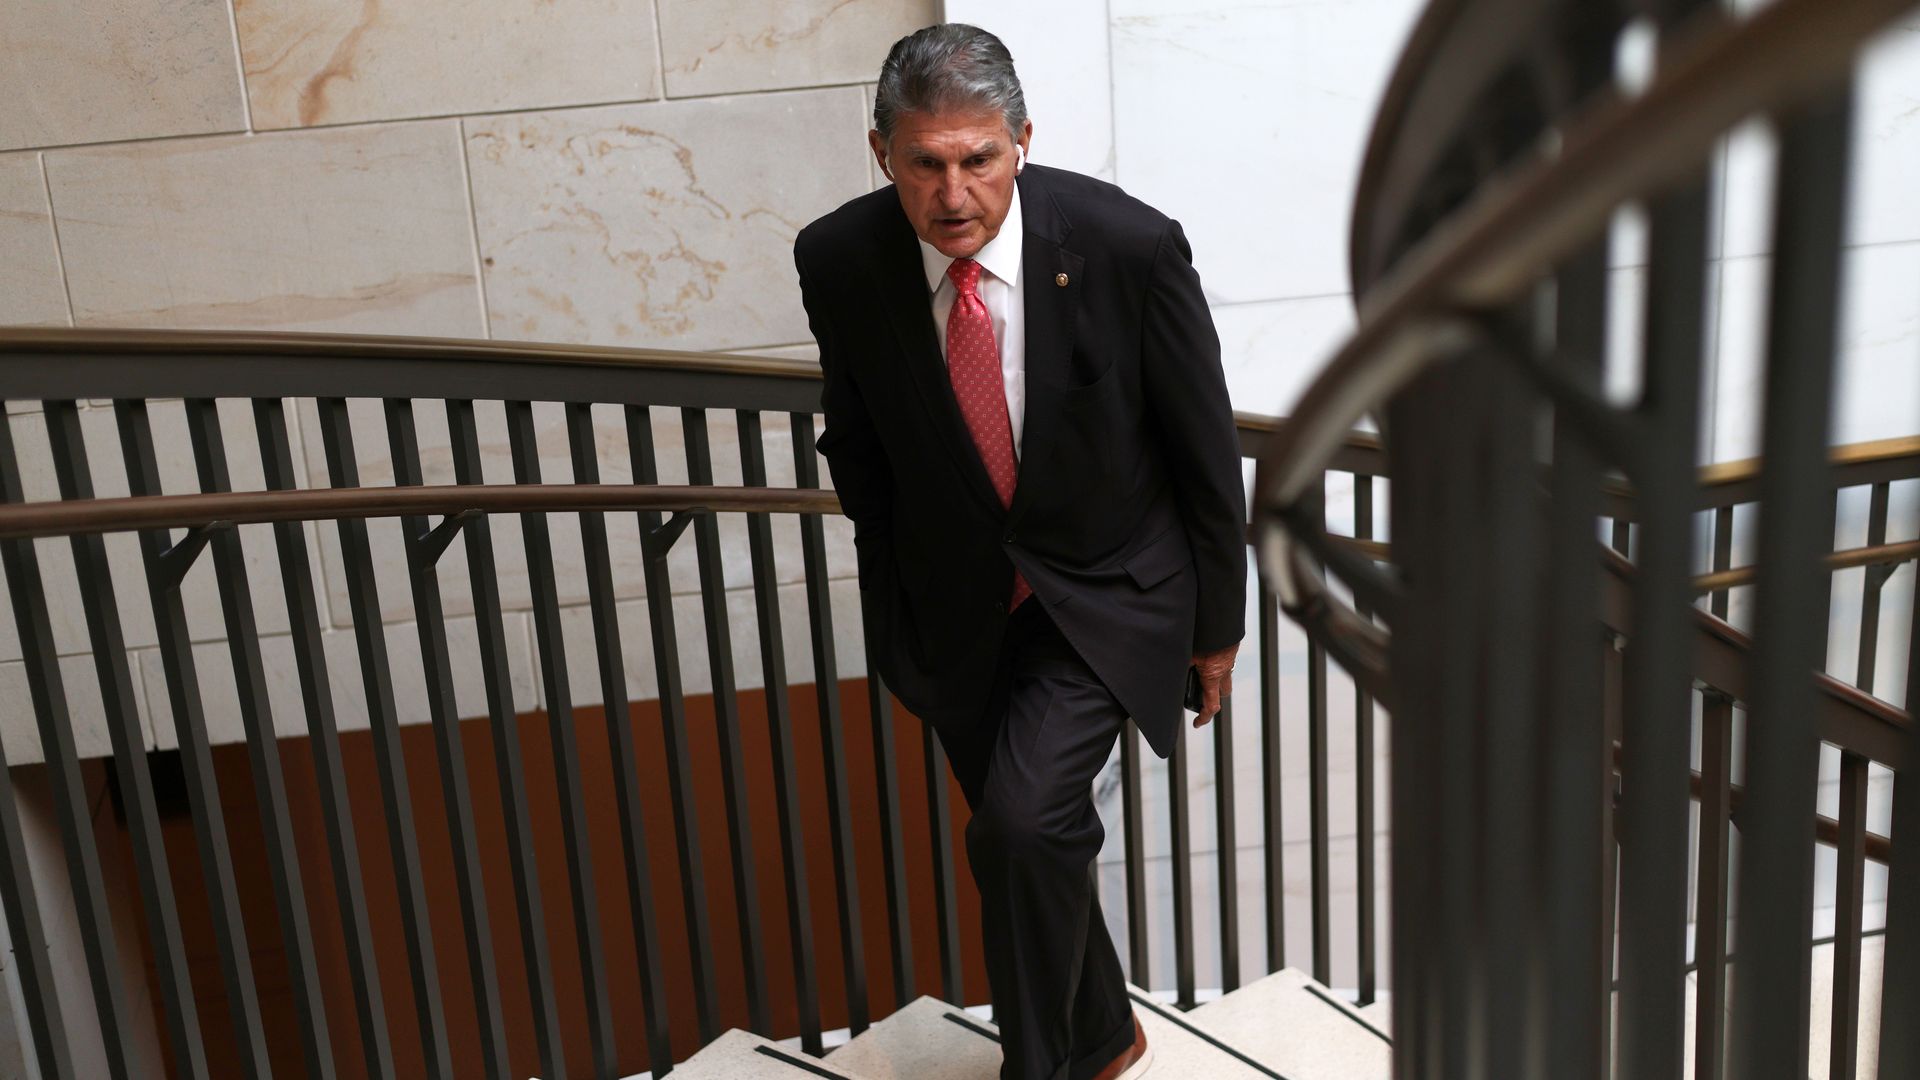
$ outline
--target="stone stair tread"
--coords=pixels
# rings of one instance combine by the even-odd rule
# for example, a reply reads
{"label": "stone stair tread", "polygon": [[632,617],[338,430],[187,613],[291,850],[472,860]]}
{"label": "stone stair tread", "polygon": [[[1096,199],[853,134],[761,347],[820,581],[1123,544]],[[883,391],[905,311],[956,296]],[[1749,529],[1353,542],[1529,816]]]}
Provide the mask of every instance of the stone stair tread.
{"label": "stone stair tread", "polygon": [[862,1080],[993,1080],[998,1077],[1002,1058],[996,1026],[958,1007],[929,996],[922,996],[879,1022],[828,1055],[826,1062]]}
{"label": "stone stair tread", "polygon": [[1375,1026],[1367,1017],[1301,971],[1287,969],[1246,985],[1189,1013],[1191,1020],[1289,1080],[1386,1080],[1391,1074],[1391,1049],[1386,1031]]}
{"label": "stone stair tread", "polygon": [[781,1048],[771,1041],[741,1029],[731,1029],[678,1066],[670,1073],[674,1080],[815,1080],[822,1077],[837,1080],[868,1080],[843,1071],[837,1064]]}
{"label": "stone stair tread", "polygon": [[[1128,991],[1153,1053],[1153,1061],[1145,1074],[1145,1080],[1314,1080],[1320,1078],[1277,1071],[1259,1060],[1259,1056],[1195,1021],[1192,1013],[1183,1013],[1150,997],[1146,992],[1129,984]],[[1324,1073],[1323,1077],[1335,1077],[1337,1073]]]}

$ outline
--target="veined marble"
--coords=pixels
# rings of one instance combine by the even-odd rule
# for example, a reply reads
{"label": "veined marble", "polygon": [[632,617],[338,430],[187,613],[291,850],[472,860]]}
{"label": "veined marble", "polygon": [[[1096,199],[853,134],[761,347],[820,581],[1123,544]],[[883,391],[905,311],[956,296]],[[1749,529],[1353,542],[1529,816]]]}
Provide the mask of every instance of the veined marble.
{"label": "veined marble", "polygon": [[652,4],[644,0],[547,0],[543,2],[318,2],[314,0],[235,0],[234,8],[254,126],[263,129],[658,98],[660,86]]}
{"label": "veined marble", "polygon": [[1112,5],[1112,61],[1118,183],[1184,224],[1211,300],[1233,302],[1336,295],[1348,291],[1346,246],[1351,204],[1368,130],[1402,41],[1421,5],[1417,0],[1369,0],[1251,7],[1217,0],[1116,0]]}
{"label": "veined marble", "polygon": [[800,304],[790,250],[794,236],[810,220],[869,189],[862,91],[847,88],[467,119],[466,138],[492,333],[497,338],[657,346],[681,349],[726,349],[804,342],[811,336]]}
{"label": "veined marble", "polygon": [[49,207],[38,153],[0,154],[0,325],[65,326],[69,320]]}
{"label": "veined marble", "polygon": [[1000,36],[1012,55],[1034,129],[1031,160],[1112,181],[1115,175],[1114,109],[1107,0],[1053,0],[1049,3],[1013,5],[997,0],[948,0],[945,6],[948,20],[977,24]]}
{"label": "veined marble", "polygon": [[440,121],[89,148],[48,153],[46,161],[76,322],[84,326],[285,329],[478,337],[484,334],[475,274],[472,234],[455,121]]}
{"label": "veined marble", "polygon": [[777,0],[658,0],[667,94],[678,97],[859,82],[874,78],[890,46],[900,37],[940,19],[939,5],[932,0]]}
{"label": "veined marble", "polygon": [[[1920,240],[1920,204],[1912,198],[1913,177],[1920,172],[1920,16],[1910,15],[1894,22],[1862,52],[1856,80],[1851,171],[1845,235],[1848,244],[1875,244]],[[1726,257],[1762,255],[1772,251],[1772,220],[1777,148],[1774,130],[1765,121],[1748,122],[1730,145],[1726,197],[1726,236],[1722,250]],[[1749,0],[1741,0],[1735,8],[1753,7]]]}
{"label": "veined marble", "polygon": [[[1351,334],[1356,322],[1352,298],[1340,293],[1334,296],[1214,306],[1212,316],[1221,342],[1223,366],[1235,409],[1285,417],[1326,363]],[[1222,266],[1198,263],[1203,285],[1209,288],[1226,270]]]}
{"label": "veined marble", "polygon": [[[391,623],[415,616],[398,523],[388,518],[368,521],[382,618]],[[490,527],[495,579],[503,607],[510,612],[531,609],[532,595],[520,522],[511,516],[495,519]],[[562,606],[586,604],[589,597],[577,514],[551,514],[547,516],[553,549],[556,591]],[[380,404],[355,399],[348,403],[362,485],[391,485],[394,476]],[[643,597],[645,572],[636,514],[608,514],[606,522],[615,595],[623,600]],[[455,483],[450,436],[442,402],[421,400],[413,407],[423,478],[430,485]],[[543,481],[562,484],[573,479],[564,411],[552,403],[534,403],[534,425]],[[592,410],[601,482],[617,484],[633,482],[626,427],[621,409],[602,405]],[[475,405],[482,478],[490,484],[514,481],[502,405],[484,400]],[[650,412],[660,484],[687,483],[684,420],[680,410],[661,408]],[[737,424],[732,412],[713,411],[706,414],[715,483],[728,486],[742,483]],[[729,590],[751,586],[751,565],[744,517],[725,513],[718,520],[723,579]],[[465,540],[457,540],[438,562],[443,608],[449,616],[469,614],[473,609]],[[349,626],[347,583],[336,529],[320,527],[318,557],[325,574],[325,591],[338,628]],[[791,488],[795,477],[790,428],[783,417],[767,416],[761,422],[769,485]],[[797,519],[777,514],[772,522],[778,581],[784,585],[804,581]],[[849,523],[837,513],[825,519],[828,576],[851,577],[856,570]],[[669,580],[676,595],[697,594],[700,588],[694,533],[686,533],[668,556]],[[318,484],[328,477],[316,414],[310,400],[298,403],[308,467]]]}
{"label": "veined marble", "polygon": [[[82,759],[103,757],[112,754],[112,738],[91,655],[63,656],[58,662],[76,755]],[[19,706],[0,713],[0,733],[9,767],[42,762],[45,757],[36,721],[29,703],[31,699],[24,663],[17,661],[0,662],[0,701]],[[152,750],[156,746],[149,708],[140,680],[140,671],[149,656],[158,661],[154,650],[129,650],[125,660],[132,674],[133,696],[144,746]]]}
{"label": "veined marble", "polygon": [[223,0],[61,0],[54,2],[6,4],[4,19],[5,61],[0,70],[0,149],[31,147],[244,130],[246,123],[227,5]]}

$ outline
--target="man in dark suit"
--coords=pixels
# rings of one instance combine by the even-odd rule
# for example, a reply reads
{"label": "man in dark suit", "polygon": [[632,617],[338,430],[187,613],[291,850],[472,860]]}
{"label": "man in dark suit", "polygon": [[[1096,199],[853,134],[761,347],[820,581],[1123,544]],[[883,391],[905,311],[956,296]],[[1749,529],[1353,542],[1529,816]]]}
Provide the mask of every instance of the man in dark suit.
{"label": "man in dark suit", "polygon": [[1111,1080],[1138,1075],[1150,1060],[1093,887],[1092,865],[1104,838],[1090,788],[1130,715],[1163,758],[1178,736],[1187,668],[1197,667],[1205,696],[1195,724],[1217,712],[1245,624],[1245,496],[1234,422],[1209,312],[1179,224],[1105,182],[1025,162],[1032,131],[1010,56],[995,36],[969,25],[931,26],[896,43],[881,70],[870,146],[893,186],[853,200],[805,228],[794,246],[804,303],[821,352],[826,425],[819,444],[854,532],[871,662],[905,706],[935,728],[972,810],[966,849],[982,898],[983,937],[1007,1080]]}

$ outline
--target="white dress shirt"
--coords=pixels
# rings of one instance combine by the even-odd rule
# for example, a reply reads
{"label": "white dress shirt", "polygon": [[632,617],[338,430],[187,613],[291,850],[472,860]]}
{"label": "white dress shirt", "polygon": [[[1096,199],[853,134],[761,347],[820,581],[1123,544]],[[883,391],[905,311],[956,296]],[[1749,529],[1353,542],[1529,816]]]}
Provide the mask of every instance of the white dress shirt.
{"label": "white dress shirt", "polygon": [[[998,234],[973,257],[983,270],[976,288],[990,315],[995,340],[999,348],[1015,460],[1020,456],[1024,414],[1024,299],[1020,281],[1023,245],[1023,220],[1018,188]],[[946,273],[953,260],[922,239],[919,243],[930,294],[937,339],[944,359],[947,347],[947,325],[958,292]]]}

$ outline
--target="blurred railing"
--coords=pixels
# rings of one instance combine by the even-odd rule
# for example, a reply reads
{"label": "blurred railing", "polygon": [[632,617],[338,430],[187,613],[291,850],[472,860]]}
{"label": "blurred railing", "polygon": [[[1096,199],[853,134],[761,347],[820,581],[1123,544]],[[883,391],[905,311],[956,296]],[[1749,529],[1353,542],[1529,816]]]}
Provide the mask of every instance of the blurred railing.
{"label": "blurred railing", "polygon": [[[1807,1076],[1816,838],[1838,846],[1829,1076],[1853,1076],[1859,1063],[1864,880],[1868,860],[1890,862],[1877,1064],[1881,1077],[1920,1075],[1920,897],[1920,800],[1904,781],[1916,762],[1913,677],[1902,710],[1874,697],[1882,586],[1914,545],[1886,543],[1890,484],[1918,476],[1913,443],[1828,447],[1851,136],[1851,71],[1863,42],[1912,4],[1871,0],[1773,0],[1740,20],[1708,0],[1563,4],[1516,0],[1432,0],[1405,49],[1377,120],[1356,203],[1351,262],[1362,321],[1261,455],[1253,512],[1263,571],[1287,612],[1391,708],[1396,1075],[1402,1078],[1680,1076],[1685,1065],[1687,972],[1698,970],[1693,1076],[1754,1078]],[[1759,114],[1779,135],[1761,461],[1697,473],[1708,302],[1711,150],[1734,125]],[[1318,488],[1333,446],[1366,414],[1378,419],[1392,473],[1392,553],[1329,535]],[[1648,225],[1647,310],[1636,399],[1619,406],[1601,391],[1609,328],[1608,228],[1622,208],[1643,207]],[[1844,681],[1824,674],[1835,570],[1866,567],[1856,668]],[[1867,489],[1867,544],[1833,554],[1837,500]],[[1877,768],[1895,773],[1890,838],[1866,831],[1869,781]],[[1642,86],[1619,75],[1627,39],[1656,42],[1654,73]],[[1823,743],[1838,751],[1839,817],[1817,814]],[[1758,518],[1755,565],[1730,568],[1737,527]],[[1729,589],[1751,591],[1750,635],[1728,625]]]}

